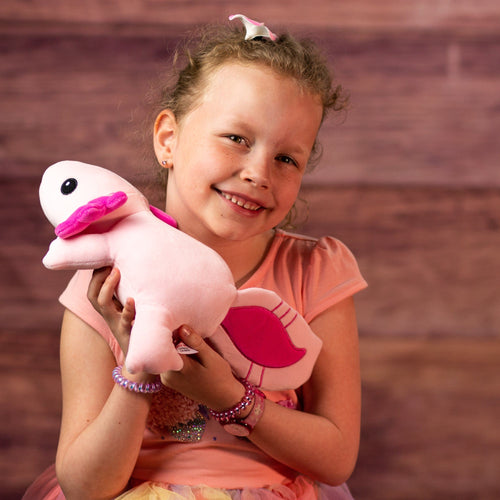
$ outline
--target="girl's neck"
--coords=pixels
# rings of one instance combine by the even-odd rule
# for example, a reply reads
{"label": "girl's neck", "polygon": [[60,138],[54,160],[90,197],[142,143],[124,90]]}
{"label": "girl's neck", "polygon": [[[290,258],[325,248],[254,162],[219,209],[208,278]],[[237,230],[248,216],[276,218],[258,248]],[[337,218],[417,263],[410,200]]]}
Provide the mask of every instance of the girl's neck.
{"label": "girl's neck", "polygon": [[265,258],[272,243],[275,232],[273,229],[269,231],[255,236],[244,241],[220,240],[218,241],[204,242],[219,254],[224,259],[231,271],[237,287],[241,286],[245,282],[249,279],[252,274],[256,271]]}
{"label": "girl's neck", "polygon": [[236,255],[235,261],[232,265],[228,263],[234,277],[236,286],[239,287],[245,283],[255,272],[260,266],[266,257],[274,239],[275,231],[271,230],[267,234],[263,235],[258,245],[256,245],[256,252],[252,253],[248,251],[248,255],[242,255],[239,259]]}

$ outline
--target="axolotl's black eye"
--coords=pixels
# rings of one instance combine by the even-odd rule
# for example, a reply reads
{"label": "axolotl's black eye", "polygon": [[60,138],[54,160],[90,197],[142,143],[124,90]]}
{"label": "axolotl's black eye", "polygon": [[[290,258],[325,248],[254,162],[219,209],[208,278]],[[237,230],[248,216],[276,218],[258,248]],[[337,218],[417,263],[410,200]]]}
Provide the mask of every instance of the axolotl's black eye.
{"label": "axolotl's black eye", "polygon": [[62,183],[61,188],[61,192],[63,195],[67,195],[72,193],[76,188],[78,184],[77,180],[74,178],[68,178]]}

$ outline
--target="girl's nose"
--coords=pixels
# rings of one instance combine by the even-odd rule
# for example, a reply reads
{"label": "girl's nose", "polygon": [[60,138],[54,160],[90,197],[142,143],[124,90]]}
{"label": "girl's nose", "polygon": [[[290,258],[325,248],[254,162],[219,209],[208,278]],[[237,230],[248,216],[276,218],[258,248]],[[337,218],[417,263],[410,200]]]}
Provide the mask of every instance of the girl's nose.
{"label": "girl's nose", "polygon": [[265,189],[269,188],[270,182],[270,169],[268,165],[265,160],[255,160],[250,161],[245,165],[240,174],[241,179],[246,182],[250,183],[256,187],[261,189]]}

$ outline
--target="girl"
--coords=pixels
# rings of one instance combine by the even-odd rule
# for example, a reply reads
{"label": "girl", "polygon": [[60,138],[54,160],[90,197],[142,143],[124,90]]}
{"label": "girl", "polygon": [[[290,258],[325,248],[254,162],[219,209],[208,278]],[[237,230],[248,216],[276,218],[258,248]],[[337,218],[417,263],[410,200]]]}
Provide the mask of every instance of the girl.
{"label": "girl", "polygon": [[[120,278],[119,269],[77,272],[60,299],[66,310],[62,324],[61,361],[63,392],[63,416],[55,468],[49,469],[27,492],[25,499],[134,499],[138,498],[241,499],[343,499],[352,498],[345,484],[355,465],[358,450],[360,419],[360,384],[357,331],[352,295],[366,286],[353,257],[343,244],[329,236],[318,240],[276,229],[292,208],[316,144],[318,130],[328,109],[341,109],[340,88],[334,88],[326,66],[314,46],[285,34],[278,37],[250,20],[248,32],[232,27],[207,28],[172,89],[167,89],[154,125],[154,150],[159,163],[168,171],[166,211],[178,221],[179,228],[217,251],[226,261],[239,288],[260,287],[274,290],[304,316],[324,344],[309,381],[299,390],[261,393],[234,377],[227,362],[187,325],[179,330],[180,341],[198,353],[185,355],[183,370],[161,374],[161,383],[146,373],[129,374],[124,367],[114,379],[153,384],[154,393],[136,392],[113,382],[111,375],[116,365],[122,365],[134,316],[134,300],[118,305],[112,296]],[[231,410],[230,420],[222,415],[223,410]]]}

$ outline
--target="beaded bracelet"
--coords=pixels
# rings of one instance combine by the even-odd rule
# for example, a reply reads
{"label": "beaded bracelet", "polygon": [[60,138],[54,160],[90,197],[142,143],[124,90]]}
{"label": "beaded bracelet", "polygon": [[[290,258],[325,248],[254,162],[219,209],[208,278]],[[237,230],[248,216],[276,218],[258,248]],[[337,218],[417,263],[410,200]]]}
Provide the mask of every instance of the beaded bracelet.
{"label": "beaded bracelet", "polygon": [[112,371],[112,376],[115,383],[128,390],[134,392],[147,394],[156,393],[160,391],[162,387],[162,383],[159,380],[155,382],[147,383],[139,383],[131,381],[126,378],[122,375],[122,366],[118,366]]}
{"label": "beaded bracelet", "polygon": [[255,396],[255,387],[247,381],[241,380],[241,382],[245,388],[245,393],[243,397],[237,404],[230,408],[219,412],[209,409],[209,413],[213,416],[213,418],[223,425],[228,422],[232,421],[247,407],[254,402]]}
{"label": "beaded bracelet", "polygon": [[254,398],[254,404],[248,415],[242,419],[235,418],[230,420],[223,424],[224,430],[229,433],[240,438],[248,437],[253,431],[256,425],[260,420],[263,415],[265,407],[265,401],[266,397],[264,393],[257,389],[255,389]]}

